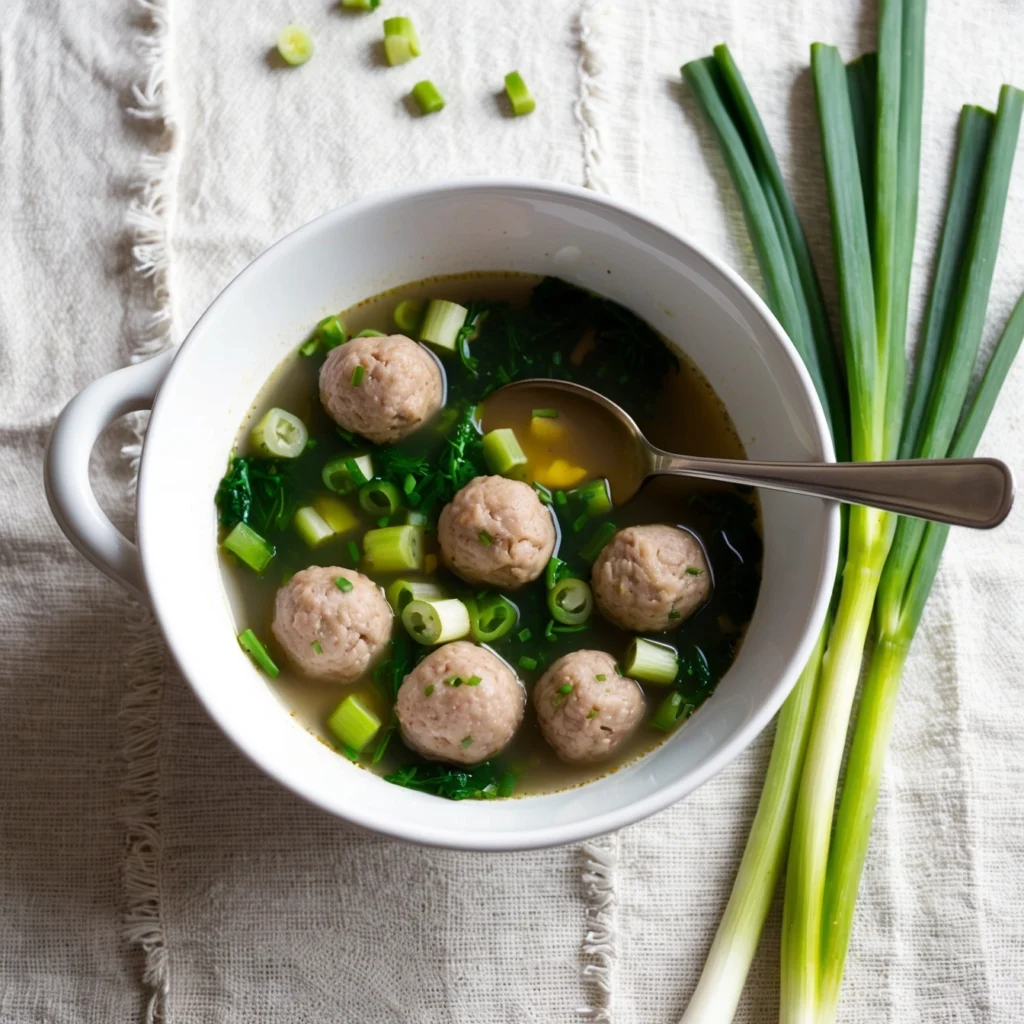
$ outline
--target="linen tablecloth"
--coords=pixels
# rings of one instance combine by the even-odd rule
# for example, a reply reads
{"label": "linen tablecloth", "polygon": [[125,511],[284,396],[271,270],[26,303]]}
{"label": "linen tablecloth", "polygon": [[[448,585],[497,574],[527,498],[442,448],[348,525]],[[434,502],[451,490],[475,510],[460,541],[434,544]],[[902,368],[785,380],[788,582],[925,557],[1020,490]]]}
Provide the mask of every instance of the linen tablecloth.
{"label": "linen tablecloth", "polygon": [[[614,2],[585,0],[386,0],[374,14],[347,14],[324,0],[89,0],[6,0],[0,7],[0,419],[4,491],[0,519],[0,1022],[123,1022],[156,1017],[177,1022],[542,1022],[589,1018],[653,1024],[678,1020],[722,910],[758,796],[770,735],[681,805],[589,846],[493,857],[417,849],[340,824],[277,788],[237,754],[205,717],[170,662],[149,615],[83,561],[47,516],[39,468],[47,432],[62,404],[94,377],[181,339],[211,299],[249,260],[288,230],[352,198],[402,183],[475,174],[515,174],[588,185],[637,202],[720,254],[756,283],[756,268],[725,171],[679,80],[678,65],[727,39],[754,91],[824,269],[831,262],[807,59],[811,40],[837,42],[847,57],[873,46],[873,5],[849,0]],[[994,536],[954,531],[908,670],[862,889],[841,1009],[844,1022],[1017,1022],[1024,1004],[1024,615],[1024,518],[1019,512]],[[1017,0],[952,0],[931,10],[914,311],[918,323],[946,187],[957,112],[964,101],[994,106],[1001,81],[1023,78],[1024,6]],[[96,449],[94,477],[104,506],[130,532],[134,422],[111,427]],[[990,336],[1024,285],[1024,160],[1017,161],[993,292]],[[981,446],[1023,470],[1024,369],[1016,368]],[[778,915],[771,919],[738,1020],[771,1021],[777,996]],[[384,68],[378,47],[384,13],[413,17],[425,54],[404,68]],[[318,52],[304,68],[282,68],[270,52],[278,29],[293,20],[311,28]],[[538,99],[533,116],[510,120],[499,102],[503,73],[518,67]],[[403,99],[414,81],[430,76],[449,100],[443,114],[414,120]]]}

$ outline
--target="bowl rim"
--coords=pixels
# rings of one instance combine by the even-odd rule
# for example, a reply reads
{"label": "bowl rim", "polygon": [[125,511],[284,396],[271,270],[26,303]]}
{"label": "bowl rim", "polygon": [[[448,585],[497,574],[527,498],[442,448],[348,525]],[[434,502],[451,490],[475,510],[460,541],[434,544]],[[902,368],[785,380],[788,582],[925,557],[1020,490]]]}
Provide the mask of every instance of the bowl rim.
{"label": "bowl rim", "polygon": [[748,747],[775,716],[797,682],[802,666],[810,655],[830,603],[839,554],[840,524],[839,504],[826,501],[824,539],[811,614],[777,684],[751,719],[698,768],[619,809],[591,815],[566,825],[553,821],[521,829],[458,833],[447,827],[423,826],[402,821],[384,806],[334,803],[308,792],[300,772],[267,758],[264,749],[235,727],[230,714],[221,714],[207,698],[199,661],[189,655],[188,643],[176,644],[171,613],[174,596],[149,569],[148,508],[158,500],[159,481],[148,469],[146,454],[150,438],[172,427],[162,398],[188,370],[187,354],[200,342],[206,320],[223,304],[234,301],[234,293],[259,264],[299,248],[319,233],[333,230],[338,223],[398,203],[462,193],[467,197],[487,191],[585,202],[633,220],[682,247],[731,285],[764,323],[785,358],[790,362],[808,402],[813,421],[813,447],[822,461],[834,461],[834,449],[824,413],[808,371],[784,329],[756,291],[724,261],[682,233],[629,202],[574,185],[517,177],[471,177],[419,183],[373,193],[324,213],[283,236],[246,265],[215,297],[181,342],[154,403],[142,451],[137,488],[137,537],[142,567],[153,613],[173,658],[196,698],[223,733],[255,766],[282,786],[333,816],[382,835],[439,848],[492,852],[538,849],[587,840],[635,823],[676,803],[719,772]]}

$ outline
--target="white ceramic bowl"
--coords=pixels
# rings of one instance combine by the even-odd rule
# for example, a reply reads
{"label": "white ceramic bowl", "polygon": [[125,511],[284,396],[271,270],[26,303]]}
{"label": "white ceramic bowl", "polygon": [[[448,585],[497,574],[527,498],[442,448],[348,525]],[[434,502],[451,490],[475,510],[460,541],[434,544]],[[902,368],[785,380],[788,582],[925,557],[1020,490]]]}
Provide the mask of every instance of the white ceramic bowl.
{"label": "white ceramic bowl", "polygon": [[[210,714],[235,744],[269,775],[327,811],[373,830],[422,843],[477,850],[517,850],[580,840],[633,822],[687,795],[744,749],[776,713],[796,680],[825,614],[836,564],[839,529],[836,506],[814,499],[764,491],[765,569],[758,604],[739,656],[704,708],[653,753],[605,778],[565,792],[490,802],[452,802],[392,786],[327,749],[291,717],[239,646],[218,566],[214,494],[239,425],[269,374],[318,318],[390,288],[434,275],[474,270],[510,270],[557,275],[626,305],[686,350],[724,400],[752,459],[831,460],[830,436],[807,373],[781,328],[756,294],[731,270],[684,238],[623,204],[577,188],[511,180],[482,180],[441,184],[376,195],[323,216],[280,241],[243,271],[210,306],[178,351],[111,374],[89,386],[70,403],[55,426],[47,456],[47,491],[54,514],[68,536],[96,565],[152,608],[181,670]],[[88,484],[88,454],[101,428],[126,411],[153,407],[143,452],[137,500],[138,550],[117,532],[100,510]]]}

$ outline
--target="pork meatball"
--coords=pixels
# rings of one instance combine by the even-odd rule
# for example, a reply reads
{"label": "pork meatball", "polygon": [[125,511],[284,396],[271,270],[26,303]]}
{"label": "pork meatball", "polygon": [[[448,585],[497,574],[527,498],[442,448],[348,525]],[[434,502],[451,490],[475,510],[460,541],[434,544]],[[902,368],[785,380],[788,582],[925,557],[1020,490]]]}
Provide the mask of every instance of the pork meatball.
{"label": "pork meatball", "polygon": [[645,714],[645,700],[640,687],[633,679],[617,674],[615,658],[605,652],[593,650],[578,650],[559,659],[542,675],[533,692],[533,700],[542,733],[560,759],[566,762],[595,762],[610,756],[636,729]]}
{"label": "pork meatball", "polygon": [[626,528],[618,532],[601,552],[592,569],[592,586],[598,608],[609,620],[627,630],[638,632],[659,632],[677,627],[707,601],[712,591],[711,575],[702,546],[692,533],[674,526],[652,524]]}
{"label": "pork meatball", "polygon": [[[308,676],[330,682],[349,682],[361,677],[372,665],[392,635],[393,612],[379,589],[367,576],[347,568],[313,566],[295,573],[277,592],[272,629],[277,640],[295,666]],[[352,586],[345,592],[334,581],[344,577]]]}
{"label": "pork meatball", "polygon": [[519,679],[503,661],[486,649],[465,641],[457,641],[442,646],[427,656],[404,680],[398,694],[395,710],[405,743],[428,758],[461,764],[474,764],[497,754],[508,744],[522,720],[525,704],[525,691]]}
{"label": "pork meatball", "polygon": [[534,489],[525,483],[498,476],[476,477],[458,492],[441,513],[438,524],[438,539],[445,565],[468,583],[492,585],[505,589],[515,589],[538,578],[544,570],[553,552],[556,536],[551,514],[540,502]]}
{"label": "pork meatball", "polygon": [[321,368],[319,386],[321,402],[332,419],[344,428],[360,435],[377,444],[391,444],[413,433],[443,405],[443,383],[441,371],[436,361],[422,346],[402,335],[391,336],[356,338],[334,349]]}

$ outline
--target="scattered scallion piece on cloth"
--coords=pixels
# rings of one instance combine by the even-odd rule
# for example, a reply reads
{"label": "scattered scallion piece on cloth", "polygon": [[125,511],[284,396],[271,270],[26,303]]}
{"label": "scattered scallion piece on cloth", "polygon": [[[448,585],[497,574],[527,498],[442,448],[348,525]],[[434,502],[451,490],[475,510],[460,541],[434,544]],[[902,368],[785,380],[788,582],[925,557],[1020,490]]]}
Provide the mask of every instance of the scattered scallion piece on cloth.
{"label": "scattered scallion piece on cloth", "polygon": [[312,57],[314,50],[312,35],[302,26],[291,24],[282,29],[278,35],[276,44],[279,55],[289,65],[296,66],[304,64]]}
{"label": "scattered scallion piece on cloth", "polygon": [[413,88],[411,94],[423,115],[439,112],[444,108],[445,102],[437,87],[429,80],[424,80],[417,83]]}
{"label": "scattered scallion piece on cloth", "polygon": [[403,64],[420,55],[421,51],[420,41],[410,17],[394,17],[385,19],[383,24],[384,34],[383,47],[388,64],[392,66]]}
{"label": "scattered scallion piece on cloth", "polygon": [[376,10],[379,6],[382,0],[340,0],[340,6],[349,9],[369,11]]}
{"label": "scattered scallion piece on cloth", "polygon": [[518,71],[512,71],[506,75],[504,80],[506,93],[510,103],[512,111],[515,116],[527,115],[535,110],[535,101]]}

